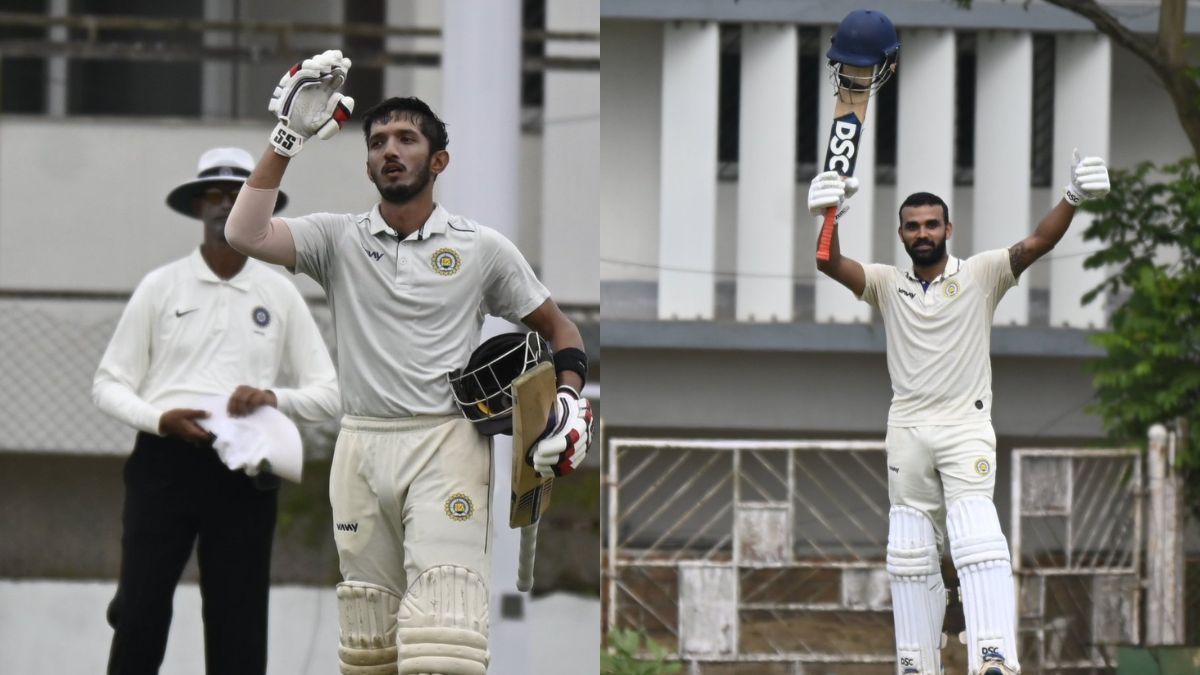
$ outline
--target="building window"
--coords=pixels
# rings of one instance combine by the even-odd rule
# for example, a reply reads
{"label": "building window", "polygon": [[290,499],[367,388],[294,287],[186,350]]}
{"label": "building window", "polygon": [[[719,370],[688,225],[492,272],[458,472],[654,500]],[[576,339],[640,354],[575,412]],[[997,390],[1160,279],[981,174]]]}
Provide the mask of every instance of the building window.
{"label": "building window", "polygon": [[819,141],[821,134],[819,122],[819,96],[831,93],[831,89],[826,78],[824,48],[819,42],[819,29],[812,27],[801,27],[799,31],[799,56],[797,94],[796,146],[797,180],[806,182],[815,176],[824,160],[823,154],[819,154],[819,150],[824,150],[824,141]]}
{"label": "building window", "polygon": [[[540,112],[544,107],[545,84],[544,67],[528,71],[523,68],[521,76],[521,105],[523,109],[532,109]],[[524,33],[544,33],[546,29],[546,0],[522,0],[522,25]],[[545,39],[528,39],[522,35],[522,57],[540,62],[546,57]]]}
{"label": "building window", "polygon": [[[198,61],[150,62],[114,58],[72,60],[68,66],[68,112],[72,114],[172,116],[199,116],[201,107],[201,65]],[[74,0],[71,13],[105,16],[169,17],[199,19],[203,17],[203,0],[180,0],[166,4],[155,0]],[[201,33],[187,31],[169,36],[161,31],[107,30],[99,33],[98,42],[102,45],[118,45],[140,43],[162,43],[165,50],[201,46]],[[85,30],[71,30],[71,40],[86,40]]]}
{"label": "building window", "polygon": [[954,184],[960,186],[973,185],[975,111],[976,95],[976,41],[974,32],[959,32],[956,39],[957,50],[955,99],[954,172]]}
{"label": "building window", "polygon": [[735,178],[739,149],[740,99],[741,43],[741,26],[736,24],[720,25],[719,97],[718,106],[718,177],[728,179]]}
{"label": "building window", "polygon": [[1031,187],[1049,187],[1051,182],[1054,133],[1055,39],[1053,34],[1039,34],[1033,36],[1033,70],[1031,160]]}
{"label": "building window", "polygon": [[[376,65],[371,66],[354,63],[352,67],[352,76],[346,79],[344,94],[354,99],[360,113],[383,99],[384,81],[383,68]],[[382,0],[354,0],[344,4],[344,19],[347,24],[386,25],[386,3]],[[385,38],[379,36],[357,35],[348,35],[345,39],[346,47],[344,51],[346,55],[366,54],[377,55],[385,53]]]}
{"label": "building window", "polygon": [[[1,57],[0,62],[0,112],[34,114],[46,112],[47,86],[47,60],[40,57]],[[42,42],[48,38],[48,30],[43,28],[15,27],[0,27],[0,40],[15,40],[33,42]],[[27,14],[45,14],[47,10],[47,0],[5,0],[5,11]]]}

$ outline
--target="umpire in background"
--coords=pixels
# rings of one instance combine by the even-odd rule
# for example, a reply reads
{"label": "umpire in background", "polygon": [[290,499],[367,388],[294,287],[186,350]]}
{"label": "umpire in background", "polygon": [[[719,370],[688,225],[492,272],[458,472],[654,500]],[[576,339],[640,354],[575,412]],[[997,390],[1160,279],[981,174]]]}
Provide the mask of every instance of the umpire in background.
{"label": "umpire in background", "polygon": [[[198,177],[170,192],[166,203],[177,212],[203,221],[203,242],[192,254],[150,272],[139,284],[124,311],[94,378],[93,399],[100,410],[138,430],[134,449],[126,463],[121,566],[118,591],[108,614],[115,630],[108,665],[108,675],[156,674],[164,658],[176,585],[196,543],[204,621],[206,668],[210,675],[263,675],[266,670],[270,553],[276,516],[278,479],[266,473],[253,478],[225,467],[212,445],[213,437],[196,422],[208,413],[190,408],[202,397],[228,396],[228,413],[239,417],[267,404],[298,420],[320,421],[337,415],[340,403],[334,367],[316,325],[299,292],[286,278],[228,246],[223,227],[237,194],[255,163],[242,148],[215,148],[201,155]],[[281,368],[293,373],[298,388],[275,388]],[[287,199],[281,192],[275,209],[282,208]]]}

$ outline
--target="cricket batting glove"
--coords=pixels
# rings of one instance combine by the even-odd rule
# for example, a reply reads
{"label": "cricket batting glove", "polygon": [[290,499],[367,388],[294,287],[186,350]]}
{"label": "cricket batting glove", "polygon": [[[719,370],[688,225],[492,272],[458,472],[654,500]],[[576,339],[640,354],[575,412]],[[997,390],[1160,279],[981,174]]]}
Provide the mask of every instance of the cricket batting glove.
{"label": "cricket batting glove", "polygon": [[582,397],[570,387],[565,385],[559,387],[551,418],[550,428],[544,437],[533,447],[532,458],[533,466],[542,477],[567,475],[580,465],[584,459],[591,442],[593,417],[588,400]]}
{"label": "cricket batting glove", "polygon": [[1086,157],[1081,159],[1076,148],[1073,152],[1073,165],[1071,169],[1070,182],[1064,190],[1066,199],[1071,205],[1078,206],[1082,201],[1099,198],[1108,193],[1111,187],[1105,160],[1099,157]]}
{"label": "cricket batting glove", "polygon": [[280,80],[267,108],[279,118],[279,122],[271,132],[270,141],[276,152],[283,156],[292,157],[299,153],[305,141],[314,135],[323,140],[333,137],[349,119],[354,106],[354,100],[340,93],[352,63],[337,50],[328,50],[293,66]]}
{"label": "cricket batting glove", "polygon": [[821,216],[830,207],[838,207],[840,216],[843,202],[853,196],[859,188],[859,180],[853,177],[842,177],[835,171],[827,171],[816,175],[811,182],[808,194],[808,208],[813,216]]}

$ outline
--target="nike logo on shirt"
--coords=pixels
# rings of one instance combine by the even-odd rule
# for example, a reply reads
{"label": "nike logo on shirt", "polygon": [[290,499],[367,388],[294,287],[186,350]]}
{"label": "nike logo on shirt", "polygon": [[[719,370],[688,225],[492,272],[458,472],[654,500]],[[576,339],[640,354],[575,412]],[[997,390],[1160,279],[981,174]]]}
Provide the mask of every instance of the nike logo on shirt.
{"label": "nike logo on shirt", "polygon": [[177,318],[193,312],[198,311],[199,308],[190,309],[185,311],[175,310],[175,314]]}

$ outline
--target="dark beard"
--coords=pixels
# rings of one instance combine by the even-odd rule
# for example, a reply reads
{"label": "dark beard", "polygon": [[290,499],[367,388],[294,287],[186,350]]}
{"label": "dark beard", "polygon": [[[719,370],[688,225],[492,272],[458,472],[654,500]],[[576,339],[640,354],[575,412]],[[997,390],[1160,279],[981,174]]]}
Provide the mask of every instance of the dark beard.
{"label": "dark beard", "polygon": [[912,261],[914,267],[924,267],[936,264],[942,260],[946,255],[946,241],[944,238],[941,243],[933,246],[928,252],[919,252],[905,243],[905,248]]}
{"label": "dark beard", "polygon": [[397,185],[386,187],[382,187],[378,178],[372,179],[383,200],[391,203],[400,204],[406,203],[426,188],[432,177],[430,167],[432,162],[428,162],[417,173],[413,181],[407,185]]}

